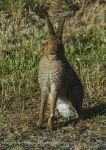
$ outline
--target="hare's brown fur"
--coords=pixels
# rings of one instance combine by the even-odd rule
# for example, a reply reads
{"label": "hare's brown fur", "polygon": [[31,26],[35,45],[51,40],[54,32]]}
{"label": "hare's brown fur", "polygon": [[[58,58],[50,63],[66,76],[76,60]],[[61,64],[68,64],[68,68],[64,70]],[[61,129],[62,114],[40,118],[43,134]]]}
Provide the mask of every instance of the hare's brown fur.
{"label": "hare's brown fur", "polygon": [[[44,50],[44,54],[41,59],[39,63],[39,70],[38,79],[41,91],[41,103],[39,115],[38,126],[42,127],[44,118],[45,107],[47,102],[47,100],[50,105],[50,113],[48,121],[48,127],[51,128],[52,128],[54,124],[54,119],[55,111],[56,107],[62,116],[69,117],[71,114],[71,112],[75,112],[77,119],[78,117],[79,119],[82,106],[83,98],[83,88],[82,84],[77,75],[70,65],[65,56],[64,51],[64,47],[62,43],[62,29],[60,35],[56,35],[53,29],[54,28],[53,27],[49,19],[50,18],[47,18],[49,30],[48,44],[45,46]],[[50,25],[52,28],[52,29],[50,29]],[[63,23],[64,25],[64,20]]]}

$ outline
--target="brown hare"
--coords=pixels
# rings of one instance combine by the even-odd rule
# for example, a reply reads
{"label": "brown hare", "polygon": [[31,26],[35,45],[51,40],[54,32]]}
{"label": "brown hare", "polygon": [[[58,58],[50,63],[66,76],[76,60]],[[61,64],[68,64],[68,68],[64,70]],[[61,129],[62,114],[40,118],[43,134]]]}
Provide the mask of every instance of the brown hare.
{"label": "brown hare", "polygon": [[61,116],[65,117],[76,116],[75,118],[80,118],[81,108],[82,108],[83,96],[83,88],[82,84],[77,75],[70,65],[65,56],[64,47],[62,43],[62,38],[64,22],[65,22],[65,16],[60,23],[56,32],[55,32],[52,24],[50,21],[48,15],[46,18],[49,32],[47,44],[44,49],[44,53],[39,63],[39,68],[38,81],[40,86],[41,92],[41,102],[39,114],[39,118],[37,126],[42,128],[43,124],[45,108],[47,103],[47,101],[50,105],[50,112],[48,120],[48,128],[53,128],[55,111],[57,109]]}

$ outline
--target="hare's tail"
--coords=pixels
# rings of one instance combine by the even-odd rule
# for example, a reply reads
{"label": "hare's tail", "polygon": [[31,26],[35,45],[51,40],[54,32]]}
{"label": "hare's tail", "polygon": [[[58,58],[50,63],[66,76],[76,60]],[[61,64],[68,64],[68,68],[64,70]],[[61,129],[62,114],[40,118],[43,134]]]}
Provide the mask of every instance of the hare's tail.
{"label": "hare's tail", "polygon": [[62,115],[60,116],[67,117],[72,117],[76,115],[75,112],[74,108],[71,103],[71,102],[65,99],[58,98],[57,101],[57,108],[58,112]]}

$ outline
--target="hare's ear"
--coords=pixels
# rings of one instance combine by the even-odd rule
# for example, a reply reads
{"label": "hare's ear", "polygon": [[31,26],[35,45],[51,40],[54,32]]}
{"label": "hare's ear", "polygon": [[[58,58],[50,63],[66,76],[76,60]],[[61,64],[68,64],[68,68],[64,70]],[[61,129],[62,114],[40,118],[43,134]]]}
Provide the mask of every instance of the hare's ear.
{"label": "hare's ear", "polygon": [[55,32],[52,24],[48,16],[49,15],[46,16],[47,22],[49,33],[49,35],[55,35]]}
{"label": "hare's ear", "polygon": [[59,23],[56,33],[60,40],[62,40],[62,37],[64,25],[65,21],[65,16],[63,19],[59,21]]}

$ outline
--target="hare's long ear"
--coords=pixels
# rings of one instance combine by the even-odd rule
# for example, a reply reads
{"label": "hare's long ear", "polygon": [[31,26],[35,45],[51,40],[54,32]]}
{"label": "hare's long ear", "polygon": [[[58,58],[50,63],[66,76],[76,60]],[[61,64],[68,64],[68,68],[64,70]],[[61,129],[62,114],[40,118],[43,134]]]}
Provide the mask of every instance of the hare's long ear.
{"label": "hare's long ear", "polygon": [[56,33],[60,40],[62,40],[62,37],[64,25],[65,21],[65,16],[63,19],[59,21],[59,23]]}
{"label": "hare's long ear", "polygon": [[52,23],[51,24],[50,20],[48,16],[46,16],[47,22],[49,33],[49,35],[55,35],[55,33]]}

